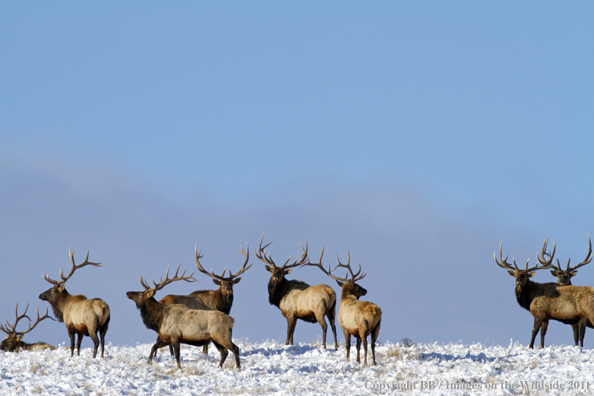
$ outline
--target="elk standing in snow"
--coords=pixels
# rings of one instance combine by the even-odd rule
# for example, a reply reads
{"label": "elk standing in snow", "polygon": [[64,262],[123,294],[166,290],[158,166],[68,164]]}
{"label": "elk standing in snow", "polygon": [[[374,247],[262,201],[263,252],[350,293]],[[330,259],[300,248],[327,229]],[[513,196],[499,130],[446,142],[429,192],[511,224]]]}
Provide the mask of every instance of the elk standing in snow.
{"label": "elk standing in snow", "polygon": [[[221,275],[215,275],[212,269],[210,273],[201,266],[200,259],[203,257],[197,249],[197,244],[195,247],[195,259],[198,270],[211,278],[214,283],[220,287],[216,290],[199,290],[187,295],[167,295],[159,301],[165,305],[176,304],[181,304],[186,306],[191,309],[216,310],[229,315],[233,301],[233,285],[237,284],[241,279],[239,276],[249,269],[252,265],[246,266],[249,260],[249,247],[246,243],[247,254],[243,249],[237,250],[244,255],[245,259],[242,267],[238,272],[234,274],[229,269],[229,276],[225,278],[226,267],[223,271]],[[208,353],[208,346],[206,343],[203,347],[203,354]]]}
{"label": "elk standing in snow", "polygon": [[[508,273],[516,279],[516,285],[515,292],[517,300],[520,306],[530,311],[534,318],[534,322],[531,340],[529,347],[533,348],[535,339],[543,323],[551,319],[567,324],[579,324],[579,330],[578,337],[582,337],[587,321],[594,323],[594,288],[583,286],[559,286],[554,283],[537,283],[530,280],[536,270],[553,268],[552,264],[554,249],[552,254],[545,254],[546,244],[546,238],[541,255],[543,259],[542,266],[528,267],[529,259],[526,263],[526,269],[520,270],[513,259],[513,268],[507,261],[508,256],[502,257],[502,241],[500,246],[499,259],[493,254],[497,265],[508,270]],[[544,338],[541,333],[541,347],[544,347]],[[549,256],[548,260],[543,258]]]}
{"label": "elk standing in snow", "polygon": [[168,266],[165,280],[161,280],[158,284],[153,281],[154,287],[150,287],[141,276],[141,281],[144,291],[138,292],[127,292],[127,297],[135,302],[146,327],[157,332],[158,337],[150,352],[148,362],[150,363],[157,349],[169,345],[173,346],[178,368],[181,369],[180,360],[180,343],[199,346],[213,342],[221,354],[220,368],[222,366],[230,350],[234,353],[236,360],[236,366],[240,370],[239,349],[232,341],[232,331],[234,320],[228,315],[216,310],[194,310],[180,304],[166,305],[159,302],[153,297],[155,293],[171,282],[182,280],[190,282],[195,280],[192,275],[185,277],[185,272],[178,276],[179,266],[173,278],[168,278],[169,266]]}
{"label": "elk standing in snow", "polygon": [[100,339],[96,336],[98,331],[100,335],[101,345],[101,358],[104,354],[105,335],[108,329],[108,325],[110,320],[110,310],[108,305],[102,300],[98,298],[88,299],[83,295],[70,295],[65,288],[65,283],[73,274],[78,269],[88,265],[92,265],[98,267],[102,267],[101,263],[93,263],[88,261],[88,251],[85,261],[79,265],[76,265],[73,257],[73,252],[70,248],[69,252],[72,263],[72,269],[68,275],[64,277],[62,269],[60,269],[60,277],[63,279],[59,281],[52,280],[44,273],[43,278],[54,286],[41,294],[39,298],[50,303],[56,317],[60,322],[64,322],[67,328],[71,342],[71,355],[73,357],[75,337],[78,333],[77,354],[80,355],[80,348],[83,336],[90,336],[94,343],[94,349],[93,358],[96,357]]}
{"label": "elk standing in snow", "polygon": [[[31,331],[43,320],[48,318],[54,320],[48,314],[48,310],[43,317],[39,317],[39,312],[37,308],[37,318],[32,326],[30,322],[30,318],[26,315],[28,308],[28,303],[23,315],[18,315],[18,302],[15,311],[16,318],[15,322],[11,324],[7,320],[5,325],[0,324],[0,330],[7,334],[5,340],[0,343],[0,350],[8,352],[20,352],[21,350],[34,351],[38,351],[48,349],[54,350],[58,348],[43,342],[39,342],[32,344],[27,343],[22,341],[23,336]],[[19,321],[24,318],[29,319],[29,328],[25,331],[17,332],[16,327]]]}
{"label": "elk standing in snow", "polygon": [[[557,278],[557,285],[562,286],[567,286],[572,285],[571,278],[577,274],[577,269],[591,262],[593,257],[592,252],[592,247],[590,238],[588,235],[589,243],[589,250],[585,259],[576,266],[570,267],[570,258],[568,261],[566,270],[561,269],[559,260],[557,258],[557,266],[553,265],[551,272],[552,275]],[[581,329],[578,324],[571,324],[573,332],[575,346],[579,345],[583,347],[583,341],[585,334],[585,328]],[[545,243],[541,252],[537,257],[539,262],[542,264],[546,264],[545,256],[552,258],[553,253],[545,253],[547,240],[545,238]],[[540,332],[543,341],[548,327],[548,320],[545,320],[541,326]],[[587,321],[586,326],[589,327],[594,328],[591,322]],[[544,341],[541,344],[543,347]]]}
{"label": "elk standing in snow", "polygon": [[334,270],[340,266],[349,270],[344,278],[337,277],[332,274],[329,266],[327,272],[322,265],[323,248],[318,263],[312,263],[308,261],[305,265],[317,266],[327,275],[336,281],[342,290],[339,306],[338,321],[343,330],[346,342],[347,356],[348,361],[350,354],[350,347],[351,335],[355,337],[357,341],[357,363],[360,363],[360,348],[361,342],[363,342],[365,357],[365,364],[367,364],[367,336],[371,334],[371,346],[373,365],[376,365],[375,354],[375,345],[380,329],[382,313],[381,309],[374,303],[367,301],[359,301],[359,297],[367,295],[367,290],[360,286],[356,282],[364,278],[366,273],[361,274],[361,267],[359,263],[359,271],[354,274],[350,266],[350,254],[347,247],[348,261],[346,265],[342,264],[337,255],[338,263]]}
{"label": "elk standing in snow", "polygon": [[298,319],[311,323],[318,322],[323,329],[323,346],[326,350],[326,339],[327,327],[324,316],[327,316],[333,332],[336,350],[338,347],[336,335],[335,318],[336,294],[330,286],[323,284],[311,286],[304,282],[296,280],[288,280],[284,277],[291,272],[292,268],[300,266],[307,262],[307,244],[301,256],[296,259],[294,263],[288,264],[291,258],[287,259],[283,266],[277,267],[269,254],[267,257],[264,250],[270,243],[262,247],[263,235],[258,250],[254,253],[261,261],[267,264],[264,268],[272,274],[268,285],[269,303],[278,307],[287,321],[287,336],[286,345],[293,345],[293,336]]}

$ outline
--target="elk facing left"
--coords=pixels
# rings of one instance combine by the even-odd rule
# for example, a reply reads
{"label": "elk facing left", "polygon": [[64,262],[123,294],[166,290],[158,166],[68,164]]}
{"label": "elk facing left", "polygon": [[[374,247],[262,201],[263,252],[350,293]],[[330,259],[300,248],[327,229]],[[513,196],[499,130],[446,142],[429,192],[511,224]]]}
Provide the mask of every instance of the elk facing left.
{"label": "elk facing left", "polygon": [[[0,350],[7,352],[20,352],[21,350],[34,351],[38,351],[48,349],[55,350],[57,348],[46,343],[42,342],[31,344],[22,341],[23,336],[31,331],[42,321],[48,318],[54,320],[48,314],[47,308],[44,316],[40,317],[38,309],[36,307],[37,317],[33,325],[31,325],[31,319],[26,315],[28,308],[28,303],[23,315],[18,315],[18,302],[15,311],[16,319],[14,323],[9,323],[7,320],[5,325],[0,324],[0,330],[7,334],[5,340],[0,343]],[[29,321],[29,328],[24,331],[16,331],[17,324],[22,318],[27,318]]]}
{"label": "elk facing left", "polygon": [[93,263],[88,261],[89,251],[83,263],[76,265],[73,255],[73,250],[69,248],[69,253],[72,264],[72,268],[67,276],[64,276],[62,269],[60,269],[60,281],[53,280],[44,273],[43,278],[54,286],[38,296],[41,300],[49,302],[57,319],[65,324],[69,334],[71,343],[71,356],[73,356],[74,350],[75,337],[78,333],[77,350],[77,355],[80,355],[80,348],[83,336],[90,336],[94,343],[93,359],[97,354],[99,343],[97,332],[99,332],[101,343],[101,357],[104,356],[105,335],[108,329],[108,325],[110,320],[110,309],[107,303],[98,298],[88,299],[83,295],[71,295],[65,288],[65,284],[77,269],[89,265],[101,267],[102,263]]}

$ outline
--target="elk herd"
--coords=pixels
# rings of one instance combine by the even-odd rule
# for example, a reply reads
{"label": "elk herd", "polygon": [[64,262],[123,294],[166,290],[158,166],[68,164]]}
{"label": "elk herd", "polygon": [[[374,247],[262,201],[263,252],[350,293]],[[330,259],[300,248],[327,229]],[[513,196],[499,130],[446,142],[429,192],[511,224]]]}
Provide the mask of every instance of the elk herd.
{"label": "elk herd", "polygon": [[[360,300],[368,291],[357,283],[366,276],[360,264],[356,273],[351,266],[350,253],[347,247],[347,264],[342,263],[337,255],[337,265],[332,269],[323,265],[324,247],[317,262],[310,262],[307,243],[301,246],[302,254],[292,261],[291,256],[278,266],[266,250],[272,242],[263,245],[263,235],[254,253],[270,274],[268,289],[269,303],[277,307],[287,321],[286,345],[293,345],[297,320],[319,324],[322,329],[323,348],[326,349],[327,317],[334,340],[334,350],[338,349],[335,319],[337,306],[337,298],[333,288],[326,284],[311,285],[298,280],[285,278],[296,268],[317,267],[329,278],[336,281],[341,290],[338,306],[338,320],[346,341],[346,360],[350,355],[351,335],[356,339],[357,363],[360,363],[360,347],[363,342],[365,364],[367,364],[368,336],[371,340],[371,363],[376,365],[375,346],[381,325],[382,311],[375,303]],[[249,264],[249,247],[246,243],[246,249],[237,250],[244,256],[243,266],[235,273],[224,269],[220,275],[206,271],[200,261],[203,257],[196,244],[194,254],[197,271],[212,279],[218,290],[198,290],[186,295],[169,294],[159,300],[155,298],[156,292],[176,281],[197,282],[193,272],[186,276],[187,269],[180,274],[180,265],[171,278],[169,274],[170,264],[159,282],[152,281],[153,287],[144,277],[140,276],[141,291],[129,291],[125,295],[135,303],[145,326],[158,334],[147,361],[152,361],[160,348],[168,346],[180,369],[180,344],[203,346],[203,353],[207,353],[208,344],[213,343],[221,355],[219,366],[222,367],[230,350],[234,356],[237,369],[241,368],[239,347],[232,340],[234,320],[230,315],[234,297],[233,286],[240,282],[240,276],[252,267],[253,263]],[[593,258],[591,241],[588,235],[589,247],[585,259],[572,267],[568,261],[564,270],[558,258],[554,264],[556,249],[554,240],[552,249],[548,249],[548,238],[536,256],[537,264],[529,268],[529,259],[523,269],[517,266],[514,258],[511,265],[507,255],[503,258],[503,240],[500,245],[498,258],[494,252],[495,263],[515,278],[515,292],[518,304],[532,314],[534,321],[529,347],[533,348],[536,337],[540,331],[540,342],[542,348],[550,319],[572,325],[574,344],[583,347],[586,327],[594,328],[594,287],[572,285],[571,279],[577,274],[577,270],[591,262]],[[73,252],[69,250],[72,267],[67,276],[60,268],[60,280],[53,280],[44,273],[43,278],[53,286],[38,296],[49,303],[57,320],[65,324],[70,338],[70,350],[73,357],[76,337],[76,348],[79,355],[83,336],[89,336],[94,342],[93,359],[101,343],[101,358],[104,354],[105,338],[110,320],[110,307],[100,298],[89,299],[83,295],[71,295],[64,286],[77,269],[87,266],[102,267],[101,263],[89,262],[89,252],[82,264],[76,265]],[[46,312],[41,318],[38,311],[33,325],[27,313],[29,306],[19,315],[17,302],[14,323],[0,324],[0,331],[6,333],[6,338],[0,345],[1,350],[8,351],[56,349],[52,346],[42,342],[27,344],[21,339],[45,319],[54,319]],[[531,280],[537,270],[549,269],[558,282],[538,283]],[[25,318],[30,322],[26,331],[16,331],[18,323]],[[347,270],[344,277],[336,276],[337,268]]]}
{"label": "elk herd", "polygon": [[[207,276],[219,287],[215,290],[198,290],[188,295],[169,294],[157,301],[155,293],[175,281],[197,282],[193,272],[186,276],[187,269],[180,274],[180,265],[171,278],[169,274],[171,264],[167,267],[165,279],[161,278],[159,282],[152,281],[153,286],[141,276],[142,291],[129,291],[125,295],[135,303],[145,327],[157,333],[157,338],[149,353],[148,362],[152,361],[160,348],[168,346],[180,369],[180,344],[203,346],[203,352],[207,353],[208,344],[213,343],[221,355],[219,366],[222,367],[230,351],[234,354],[237,370],[241,367],[238,346],[231,341],[234,321],[230,314],[234,298],[233,286],[241,280],[240,276],[252,267],[249,263],[249,247],[246,243],[246,250],[237,250],[246,258],[238,272],[226,275],[226,267],[220,275],[206,271],[200,261],[203,257],[196,245],[195,250],[195,261],[198,271]],[[293,269],[308,266],[317,267],[330,278],[335,280],[342,290],[339,304],[338,321],[343,330],[346,341],[346,359],[349,360],[351,335],[357,339],[357,363],[360,363],[360,346],[362,341],[364,349],[364,361],[367,365],[367,337],[371,335],[371,361],[376,365],[375,344],[379,333],[382,311],[376,304],[358,300],[368,292],[356,283],[367,275],[361,272],[361,265],[356,273],[351,269],[349,252],[347,264],[341,263],[337,256],[338,263],[331,271],[329,263],[327,271],[322,264],[323,248],[318,262],[312,263],[309,259],[307,246],[301,246],[302,254],[293,261],[290,256],[282,266],[277,266],[265,249],[269,247],[271,242],[262,247],[263,235],[257,250],[253,251],[257,258],[265,264],[264,268],[272,274],[268,284],[269,303],[279,308],[282,314],[287,320],[287,334],[286,345],[293,345],[293,337],[297,320],[319,324],[322,328],[324,349],[326,349],[327,317],[334,336],[334,349],[338,349],[335,320],[336,312],[336,294],[330,286],[321,284],[311,286],[302,281],[286,279]],[[101,358],[104,354],[105,337],[110,321],[110,307],[100,298],[89,299],[83,295],[70,295],[64,286],[77,269],[87,266],[102,267],[101,263],[89,262],[89,252],[81,264],[76,266],[73,251],[69,250],[72,267],[67,276],[60,268],[60,280],[53,280],[44,273],[43,278],[53,286],[38,297],[49,303],[57,320],[65,324],[70,338],[70,350],[73,357],[76,336],[78,335],[76,346],[79,355],[83,336],[88,336],[94,341],[94,359],[101,343]],[[44,319],[54,319],[46,313],[40,317],[38,308],[36,320],[32,325],[27,313],[28,307],[19,315],[17,302],[15,323],[0,324],[0,329],[7,335],[0,348],[8,352],[27,350],[56,349],[45,343],[28,344],[22,341],[23,336],[31,331]],[[30,322],[27,331],[16,331],[17,323],[26,318]],[[347,271],[345,277],[339,277],[331,272],[343,267]]]}

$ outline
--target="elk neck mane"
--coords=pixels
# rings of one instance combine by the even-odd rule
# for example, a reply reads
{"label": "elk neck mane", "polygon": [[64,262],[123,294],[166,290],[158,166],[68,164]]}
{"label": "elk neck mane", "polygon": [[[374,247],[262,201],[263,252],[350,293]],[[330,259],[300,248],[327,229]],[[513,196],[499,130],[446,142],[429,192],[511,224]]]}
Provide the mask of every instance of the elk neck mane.
{"label": "elk neck mane", "polygon": [[523,287],[516,285],[515,292],[517,300],[520,306],[530,311],[530,306],[533,300],[537,297],[546,295],[553,291],[553,289],[555,294],[558,284],[549,282],[547,283],[538,283],[528,280],[525,286]]}
{"label": "elk neck mane", "polygon": [[288,280],[283,277],[281,281],[277,286],[273,286],[270,281],[268,285],[269,299],[269,304],[279,307],[280,303],[286,294],[295,289],[304,290],[311,286],[303,281],[295,280]]}
{"label": "elk neck mane", "polygon": [[189,294],[189,296],[197,298],[203,303],[211,308],[222,312],[229,315],[233,302],[233,294],[226,298],[223,294],[220,288],[216,290],[198,290],[193,292]]}
{"label": "elk neck mane", "polygon": [[156,301],[154,297],[148,298],[141,307],[139,307],[141,314],[142,320],[146,327],[158,333],[164,314],[163,316],[164,305]]}

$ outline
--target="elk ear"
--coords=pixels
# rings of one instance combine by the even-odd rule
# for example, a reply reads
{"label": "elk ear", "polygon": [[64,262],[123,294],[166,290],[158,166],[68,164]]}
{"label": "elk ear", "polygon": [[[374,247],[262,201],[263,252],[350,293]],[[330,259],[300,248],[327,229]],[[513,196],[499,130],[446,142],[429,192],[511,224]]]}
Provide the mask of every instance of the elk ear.
{"label": "elk ear", "polygon": [[24,335],[22,335],[20,336],[15,338],[16,341],[19,342],[21,341]]}
{"label": "elk ear", "polygon": [[340,288],[341,287],[342,288],[344,284],[344,282],[341,282],[337,280],[336,281]]}
{"label": "elk ear", "polygon": [[515,277],[515,275],[516,275],[514,271],[508,270],[508,272],[511,276]]}
{"label": "elk ear", "polygon": [[289,274],[292,270],[290,269],[286,270],[284,272],[285,275]]}
{"label": "elk ear", "polygon": [[213,283],[214,283],[219,286],[221,285],[221,282],[220,281],[216,279],[212,279]]}
{"label": "elk ear", "polygon": [[557,277],[557,274],[555,270],[552,270],[550,271],[553,276]]}
{"label": "elk ear", "polygon": [[270,272],[272,273],[272,267],[268,266],[270,265],[265,265],[265,269]]}
{"label": "elk ear", "polygon": [[535,274],[533,271],[532,273],[528,273],[528,278],[530,278],[534,276]]}
{"label": "elk ear", "polygon": [[150,298],[154,296],[155,292],[155,290],[147,290],[146,293],[147,298]]}
{"label": "elk ear", "polygon": [[233,280],[232,284],[236,284],[239,283],[240,279],[241,281],[241,276],[240,278],[238,278],[234,280]]}
{"label": "elk ear", "polygon": [[577,270],[573,271],[570,273],[571,278],[572,277],[575,276],[577,274]]}
{"label": "elk ear", "polygon": [[63,292],[65,289],[65,284],[62,284],[57,288],[58,292]]}

